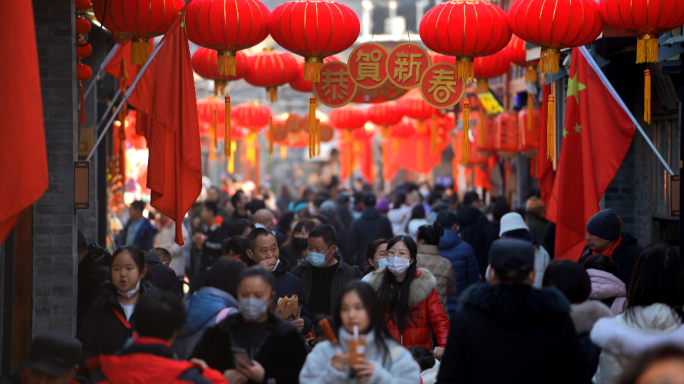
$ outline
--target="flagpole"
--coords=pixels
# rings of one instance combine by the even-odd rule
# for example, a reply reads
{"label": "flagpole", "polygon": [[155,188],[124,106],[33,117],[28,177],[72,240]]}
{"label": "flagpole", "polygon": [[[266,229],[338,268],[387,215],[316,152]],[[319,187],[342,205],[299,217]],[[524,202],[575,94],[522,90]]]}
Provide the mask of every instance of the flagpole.
{"label": "flagpole", "polygon": [[630,118],[634,124],[636,129],[639,131],[646,142],[650,147],[664,167],[670,175],[675,175],[675,174],[664,159],[640,125],[636,119],[608,80],[605,75],[589,52],[586,47],[583,46],[579,48],[582,53],[589,64],[597,74],[601,80],[615,99],[620,105]]}
{"label": "flagpole", "polygon": [[166,41],[165,37],[157,46],[152,53],[147,61],[142,68],[138,73],[135,79],[131,85],[128,89],[116,110],[108,122],[104,129],[102,133],[96,142],[86,160],[86,161],[90,161],[96,149],[102,140],[105,136],[109,128],[117,116],[120,110],[127,101],[134,90],[137,84],[142,76],[149,66],[152,61]]}

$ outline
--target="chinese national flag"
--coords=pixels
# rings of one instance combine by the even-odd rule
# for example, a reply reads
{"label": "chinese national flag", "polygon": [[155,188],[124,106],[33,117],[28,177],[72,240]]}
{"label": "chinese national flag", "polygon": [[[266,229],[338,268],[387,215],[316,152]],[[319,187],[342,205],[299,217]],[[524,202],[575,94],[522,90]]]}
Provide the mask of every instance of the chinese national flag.
{"label": "chinese national flag", "polygon": [[[130,95],[129,102],[139,111],[149,116],[149,126],[147,134],[149,153],[147,186],[152,192],[151,205],[176,222],[176,243],[183,246],[182,221],[186,213],[201,192],[201,153],[196,98],[190,52],[185,30],[181,25],[182,15],[176,17],[165,33],[165,37],[149,59],[135,88],[129,89]],[[180,13],[184,13],[191,0]]]}
{"label": "chinese national flag", "polygon": [[0,244],[2,244],[23,211],[41,197],[48,187],[48,171],[39,69],[32,5],[32,1],[1,1],[0,6],[0,50],[3,54],[3,58],[0,62],[0,83],[5,92],[0,93],[0,120],[2,124],[0,144],[0,183],[4,186],[0,194],[2,202],[0,206]]}
{"label": "chinese national flag", "polygon": [[541,113],[541,120],[543,129],[539,129],[540,133],[539,148],[536,161],[536,176],[538,180],[541,191],[541,200],[548,206],[554,182],[554,173],[552,160],[548,159],[546,155],[547,141],[547,133],[546,126],[548,111],[548,97],[551,92],[551,84],[543,86]]}
{"label": "chinese national flag", "polygon": [[555,205],[556,239],[555,258],[578,260],[586,243],[586,224],[591,217],[599,211],[599,201],[622,163],[634,135],[634,124],[627,113],[587,60],[582,50],[575,48],[572,52],[572,58],[569,76],[562,144],[554,193],[557,198]]}

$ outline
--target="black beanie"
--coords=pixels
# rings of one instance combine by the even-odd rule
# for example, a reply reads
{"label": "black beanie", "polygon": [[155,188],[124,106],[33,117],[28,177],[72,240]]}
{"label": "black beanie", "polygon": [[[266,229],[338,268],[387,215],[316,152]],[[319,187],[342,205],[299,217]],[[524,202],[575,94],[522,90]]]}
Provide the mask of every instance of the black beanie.
{"label": "black beanie", "polygon": [[606,240],[618,240],[620,237],[620,220],[616,213],[610,208],[597,212],[588,222],[586,228],[587,232]]}

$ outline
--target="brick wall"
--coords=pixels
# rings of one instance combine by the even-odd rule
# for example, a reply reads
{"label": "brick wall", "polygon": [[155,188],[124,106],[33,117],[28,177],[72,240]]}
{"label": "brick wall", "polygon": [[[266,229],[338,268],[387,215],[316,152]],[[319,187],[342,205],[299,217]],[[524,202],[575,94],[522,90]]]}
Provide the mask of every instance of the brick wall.
{"label": "brick wall", "polygon": [[77,158],[77,115],[75,108],[80,98],[77,90],[75,58],[74,1],[33,0],[34,15],[40,71],[49,175],[49,189],[34,205],[33,334],[49,330],[74,334],[76,327],[77,264],[76,251],[76,216],[73,206],[73,163]]}

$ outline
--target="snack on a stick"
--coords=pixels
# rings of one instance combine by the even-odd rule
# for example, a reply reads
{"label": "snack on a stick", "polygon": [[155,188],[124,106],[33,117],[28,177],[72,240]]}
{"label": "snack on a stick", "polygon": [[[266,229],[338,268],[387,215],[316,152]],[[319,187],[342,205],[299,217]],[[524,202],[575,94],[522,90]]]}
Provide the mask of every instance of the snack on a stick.
{"label": "snack on a stick", "polygon": [[291,309],[298,308],[299,306],[298,301],[298,297],[295,293],[290,297],[286,296],[282,298],[279,298],[277,304],[277,308],[287,309]]}
{"label": "snack on a stick", "polygon": [[325,317],[318,322],[326,336],[327,340],[331,342],[333,344],[337,344],[338,341],[336,336],[332,329],[332,328],[329,322]]}

